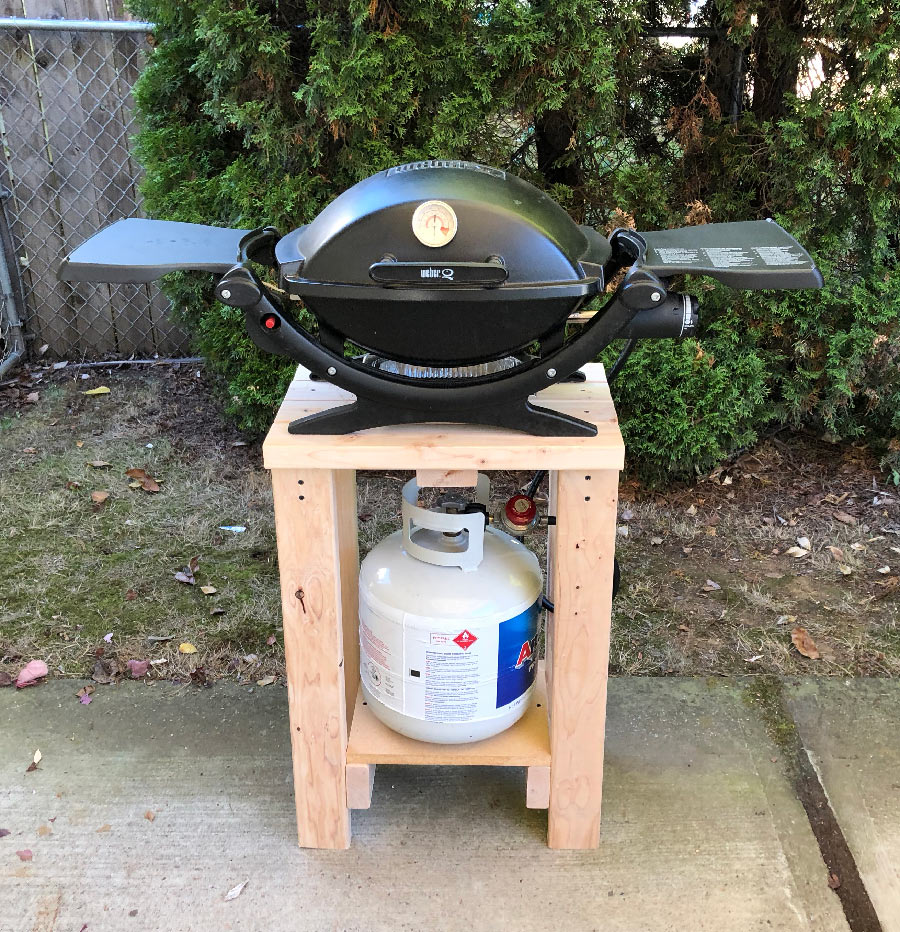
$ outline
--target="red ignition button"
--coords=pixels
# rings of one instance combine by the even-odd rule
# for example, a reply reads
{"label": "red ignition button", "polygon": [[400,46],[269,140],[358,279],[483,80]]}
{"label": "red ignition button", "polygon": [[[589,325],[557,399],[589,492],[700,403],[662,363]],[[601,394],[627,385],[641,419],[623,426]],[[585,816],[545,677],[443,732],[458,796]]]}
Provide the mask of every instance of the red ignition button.
{"label": "red ignition button", "polygon": [[273,314],[267,314],[262,317],[261,323],[265,329],[273,330],[279,327],[280,321],[277,315]]}
{"label": "red ignition button", "polygon": [[517,494],[508,500],[505,506],[505,515],[509,522],[513,525],[521,527],[525,527],[533,523],[536,516],[537,510],[533,499],[523,494]]}

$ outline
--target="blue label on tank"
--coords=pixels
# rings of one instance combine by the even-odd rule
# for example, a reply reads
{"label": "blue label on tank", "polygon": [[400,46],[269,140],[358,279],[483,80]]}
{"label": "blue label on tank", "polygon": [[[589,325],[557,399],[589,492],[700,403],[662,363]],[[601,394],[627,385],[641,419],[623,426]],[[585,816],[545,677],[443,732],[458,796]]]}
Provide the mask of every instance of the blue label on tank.
{"label": "blue label on tank", "polygon": [[517,616],[500,623],[499,628],[497,695],[496,707],[501,708],[522,696],[534,681],[537,662],[537,633],[540,598],[533,605]]}

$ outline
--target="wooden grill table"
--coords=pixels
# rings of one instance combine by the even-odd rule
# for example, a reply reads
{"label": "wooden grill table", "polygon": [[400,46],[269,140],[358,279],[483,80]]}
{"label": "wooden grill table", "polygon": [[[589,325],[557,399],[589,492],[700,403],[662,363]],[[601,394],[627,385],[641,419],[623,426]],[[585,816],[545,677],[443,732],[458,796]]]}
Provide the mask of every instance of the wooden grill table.
{"label": "wooden grill table", "polygon": [[[506,429],[442,424],[383,427],[340,436],[289,435],[288,424],[298,417],[351,401],[352,395],[326,382],[310,381],[308,371],[300,366],[263,446],[265,467],[272,472],[281,587],[295,795],[300,846],[345,849],[350,843],[350,808],[369,808],[376,764],[516,765],[527,768],[526,806],[549,809],[549,845],[554,848],[593,848],[599,844],[611,605],[618,479],[624,459],[624,446],[601,364],[585,365],[586,382],[553,385],[535,397],[541,404],[597,424],[596,437],[537,437]],[[358,566],[356,470],[416,470],[419,486],[474,486],[478,470],[550,470],[550,514],[557,518],[549,533],[547,588],[556,610],[548,615],[546,660],[539,671],[530,707],[518,723],[495,737],[466,745],[441,745],[411,740],[390,730],[374,717],[359,692]]]}

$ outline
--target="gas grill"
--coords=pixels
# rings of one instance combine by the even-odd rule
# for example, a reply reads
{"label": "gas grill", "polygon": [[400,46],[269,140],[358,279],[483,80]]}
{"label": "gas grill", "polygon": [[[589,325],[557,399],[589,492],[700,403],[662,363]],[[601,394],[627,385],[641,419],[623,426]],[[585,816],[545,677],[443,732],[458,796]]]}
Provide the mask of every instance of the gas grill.
{"label": "gas grill", "polygon": [[[594,425],[532,403],[528,397],[549,385],[570,378],[614,340],[626,339],[626,351],[642,338],[680,338],[693,333],[697,323],[697,298],[668,290],[675,275],[705,274],[739,290],[821,288],[822,278],[806,251],[774,221],[723,223],[644,233],[619,228],[606,238],[589,226],[578,226],[548,195],[508,172],[466,161],[430,160],[389,168],[351,187],[322,210],[312,222],[282,236],[273,227],[243,230],[138,218],[121,220],[93,236],[64,259],[58,276],[66,281],[147,282],[179,269],[215,273],[217,300],[243,310],[248,333],[260,349],[299,361],[314,375],[354,393],[356,401],[291,423],[291,433],[336,434],[398,423],[451,422],[500,426],[548,436],[593,435]],[[575,336],[567,335],[567,322],[589,300],[602,297],[602,305]],[[316,319],[315,333],[303,328],[291,306],[299,299]],[[269,267],[278,287],[265,283],[257,268]]]}

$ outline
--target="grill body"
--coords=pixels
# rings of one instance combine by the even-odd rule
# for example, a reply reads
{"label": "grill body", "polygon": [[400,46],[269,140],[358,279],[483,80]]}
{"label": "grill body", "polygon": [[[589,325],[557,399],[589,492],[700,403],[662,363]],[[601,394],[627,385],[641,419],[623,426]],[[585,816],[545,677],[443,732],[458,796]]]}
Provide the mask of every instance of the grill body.
{"label": "grill body", "polygon": [[[772,220],[725,223],[646,233],[619,228],[606,238],[590,227],[577,225],[545,192],[502,170],[465,161],[427,160],[380,171],[337,196],[313,221],[283,236],[273,227],[244,230],[156,220],[124,219],[94,235],[63,260],[58,277],[67,281],[147,282],[178,270],[204,271],[219,276],[214,293],[223,304],[243,309],[248,334],[260,349],[302,362],[316,378],[331,381],[357,396],[353,403],[302,418],[290,424],[291,433],[347,433],[383,425],[429,422],[468,423],[504,427],[544,436],[593,436],[597,428],[571,415],[540,407],[529,398],[555,382],[577,377],[577,370],[617,338],[627,341],[612,376],[616,375],[637,339],[691,336],[697,324],[697,298],[669,290],[678,275],[705,275],[736,289],[820,289],[823,279],[805,249]],[[593,297],[602,295],[605,302],[572,338],[566,329],[571,316]],[[295,301],[302,301],[317,321],[312,333],[294,312]],[[259,264],[278,276],[278,291],[259,277]],[[604,296],[606,283],[616,280],[617,288]]]}
{"label": "grill body", "polygon": [[[326,332],[345,337],[363,348],[396,360],[427,365],[463,365],[482,362],[519,351],[559,330],[588,297],[603,289],[603,266],[610,257],[610,244],[590,228],[579,227],[558,204],[534,186],[506,172],[469,162],[436,160],[394,167],[364,180],[341,194],[309,224],[283,237],[274,248],[284,290],[301,297]],[[452,240],[436,248],[417,239],[411,220],[418,206],[432,202],[448,206],[459,222]]]}

